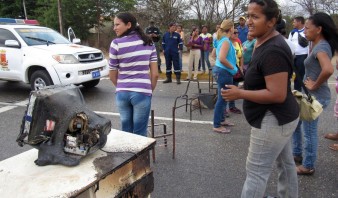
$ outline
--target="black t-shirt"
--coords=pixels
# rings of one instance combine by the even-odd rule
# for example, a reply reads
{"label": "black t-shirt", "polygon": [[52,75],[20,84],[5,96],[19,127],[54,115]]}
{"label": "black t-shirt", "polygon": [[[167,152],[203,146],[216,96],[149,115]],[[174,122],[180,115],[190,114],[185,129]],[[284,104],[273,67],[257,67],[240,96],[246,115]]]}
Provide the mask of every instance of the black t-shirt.
{"label": "black t-shirt", "polygon": [[[254,51],[252,58],[245,75],[244,89],[249,90],[257,90],[266,89],[266,85],[264,77],[270,75],[281,72],[288,72],[288,78],[291,79],[293,70],[292,69],[292,57],[291,50],[282,36],[278,35],[265,42]],[[287,94],[286,100],[282,103],[268,104],[259,104],[248,100],[244,100],[243,107],[244,114],[250,125],[256,128],[261,128],[261,123],[267,110],[271,111],[277,118],[279,125],[284,125],[296,119],[299,115],[299,107],[291,92],[291,81],[288,81]]]}
{"label": "black t-shirt", "polygon": [[158,42],[160,39],[160,32],[159,28],[152,26],[148,27],[146,30],[146,34],[153,34],[153,33],[157,35],[159,37],[152,37],[153,42]]}

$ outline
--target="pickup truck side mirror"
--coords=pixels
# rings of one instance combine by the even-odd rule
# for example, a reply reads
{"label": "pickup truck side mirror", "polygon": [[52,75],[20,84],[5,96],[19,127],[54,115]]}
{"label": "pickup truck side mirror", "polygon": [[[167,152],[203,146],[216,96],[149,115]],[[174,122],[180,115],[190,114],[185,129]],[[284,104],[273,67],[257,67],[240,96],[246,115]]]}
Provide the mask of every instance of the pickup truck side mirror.
{"label": "pickup truck side mirror", "polygon": [[21,46],[19,42],[15,40],[5,40],[5,46],[8,47],[17,48],[21,48]]}
{"label": "pickup truck side mirror", "polygon": [[72,41],[72,43],[76,44],[80,44],[81,42],[82,41],[78,38],[74,38]]}
{"label": "pickup truck side mirror", "polygon": [[80,44],[81,42],[81,40],[77,38],[72,28],[70,27],[69,26],[67,33],[68,31],[68,40],[74,44]]}

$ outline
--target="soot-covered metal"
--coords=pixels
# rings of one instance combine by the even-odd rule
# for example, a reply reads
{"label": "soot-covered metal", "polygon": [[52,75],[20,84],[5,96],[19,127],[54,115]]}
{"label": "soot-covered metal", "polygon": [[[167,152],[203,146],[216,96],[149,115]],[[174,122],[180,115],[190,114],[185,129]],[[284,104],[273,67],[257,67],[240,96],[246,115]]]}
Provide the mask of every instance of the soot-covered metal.
{"label": "soot-covered metal", "polygon": [[88,109],[85,104],[84,99],[79,89],[73,85],[67,86],[53,86],[31,92],[26,112],[23,118],[22,124],[17,141],[20,146],[28,144],[39,150],[38,155],[38,159],[34,162],[40,166],[55,164],[62,164],[68,166],[75,166],[79,164],[81,158],[102,148],[106,143],[108,135],[111,129],[111,121],[99,115]]}

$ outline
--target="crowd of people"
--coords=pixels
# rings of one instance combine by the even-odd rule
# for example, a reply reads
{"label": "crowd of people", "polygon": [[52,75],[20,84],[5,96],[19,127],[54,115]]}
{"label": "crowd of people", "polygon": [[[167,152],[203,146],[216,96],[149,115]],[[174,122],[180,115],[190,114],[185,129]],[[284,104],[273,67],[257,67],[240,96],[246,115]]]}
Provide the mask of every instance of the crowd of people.
{"label": "crowd of people", "polygon": [[[294,89],[300,91],[307,89],[320,103],[324,109],[330,104],[331,96],[328,81],[334,70],[331,60],[334,54],[338,52],[338,35],[337,28],[329,15],[324,13],[316,13],[305,19],[301,16],[293,18],[293,29],[287,37],[285,23],[282,18],[282,14],[275,0],[249,0],[247,15],[239,18],[239,24],[236,28],[232,19],[226,19],[216,26],[215,34],[209,34],[206,25],[201,28],[193,27],[188,41],[183,43],[184,35],[182,27],[170,22],[168,26],[168,31],[162,35],[152,20],[151,25],[143,32],[133,15],[126,13],[117,14],[114,20],[114,29],[118,37],[112,41],[109,52],[110,78],[116,88],[116,102],[121,116],[122,130],[141,135],[147,136],[147,128],[152,94],[155,88],[161,63],[159,59],[159,37],[162,36],[162,46],[164,53],[166,65],[166,80],[162,83],[172,83],[172,65],[177,84],[181,84],[182,58],[181,52],[184,44],[190,49],[187,80],[197,79],[197,70],[212,70],[212,74],[217,84],[217,100],[214,107],[213,128],[214,132],[225,134],[232,133],[229,127],[235,124],[226,120],[228,112],[242,113],[235,105],[235,100],[242,99],[244,116],[251,127],[250,142],[246,164],[246,170],[247,174],[242,191],[242,197],[264,197],[266,186],[275,162],[277,163],[278,175],[277,193],[279,197],[298,197],[298,184],[297,175],[313,175],[315,171],[318,143],[318,123],[320,117],[312,121],[299,120],[299,106],[292,93],[291,80],[295,71],[297,75],[294,81]],[[338,141],[338,132],[325,134],[325,138]],[[238,73],[242,73],[244,77],[244,83],[243,87],[238,86]],[[338,117],[338,96],[335,107],[335,116]],[[215,58],[215,66],[210,65],[209,57]],[[332,144],[330,148],[337,151],[338,144]],[[338,94],[338,82],[336,88]]]}

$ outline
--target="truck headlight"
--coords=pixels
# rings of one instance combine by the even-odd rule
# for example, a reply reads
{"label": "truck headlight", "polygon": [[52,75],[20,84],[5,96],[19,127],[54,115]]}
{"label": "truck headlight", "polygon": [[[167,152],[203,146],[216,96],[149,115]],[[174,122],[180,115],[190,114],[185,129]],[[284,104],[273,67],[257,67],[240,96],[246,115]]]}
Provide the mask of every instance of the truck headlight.
{"label": "truck headlight", "polygon": [[58,55],[53,55],[53,58],[58,62],[62,64],[72,64],[79,63],[78,59],[75,58],[75,56],[68,54],[60,54]]}

